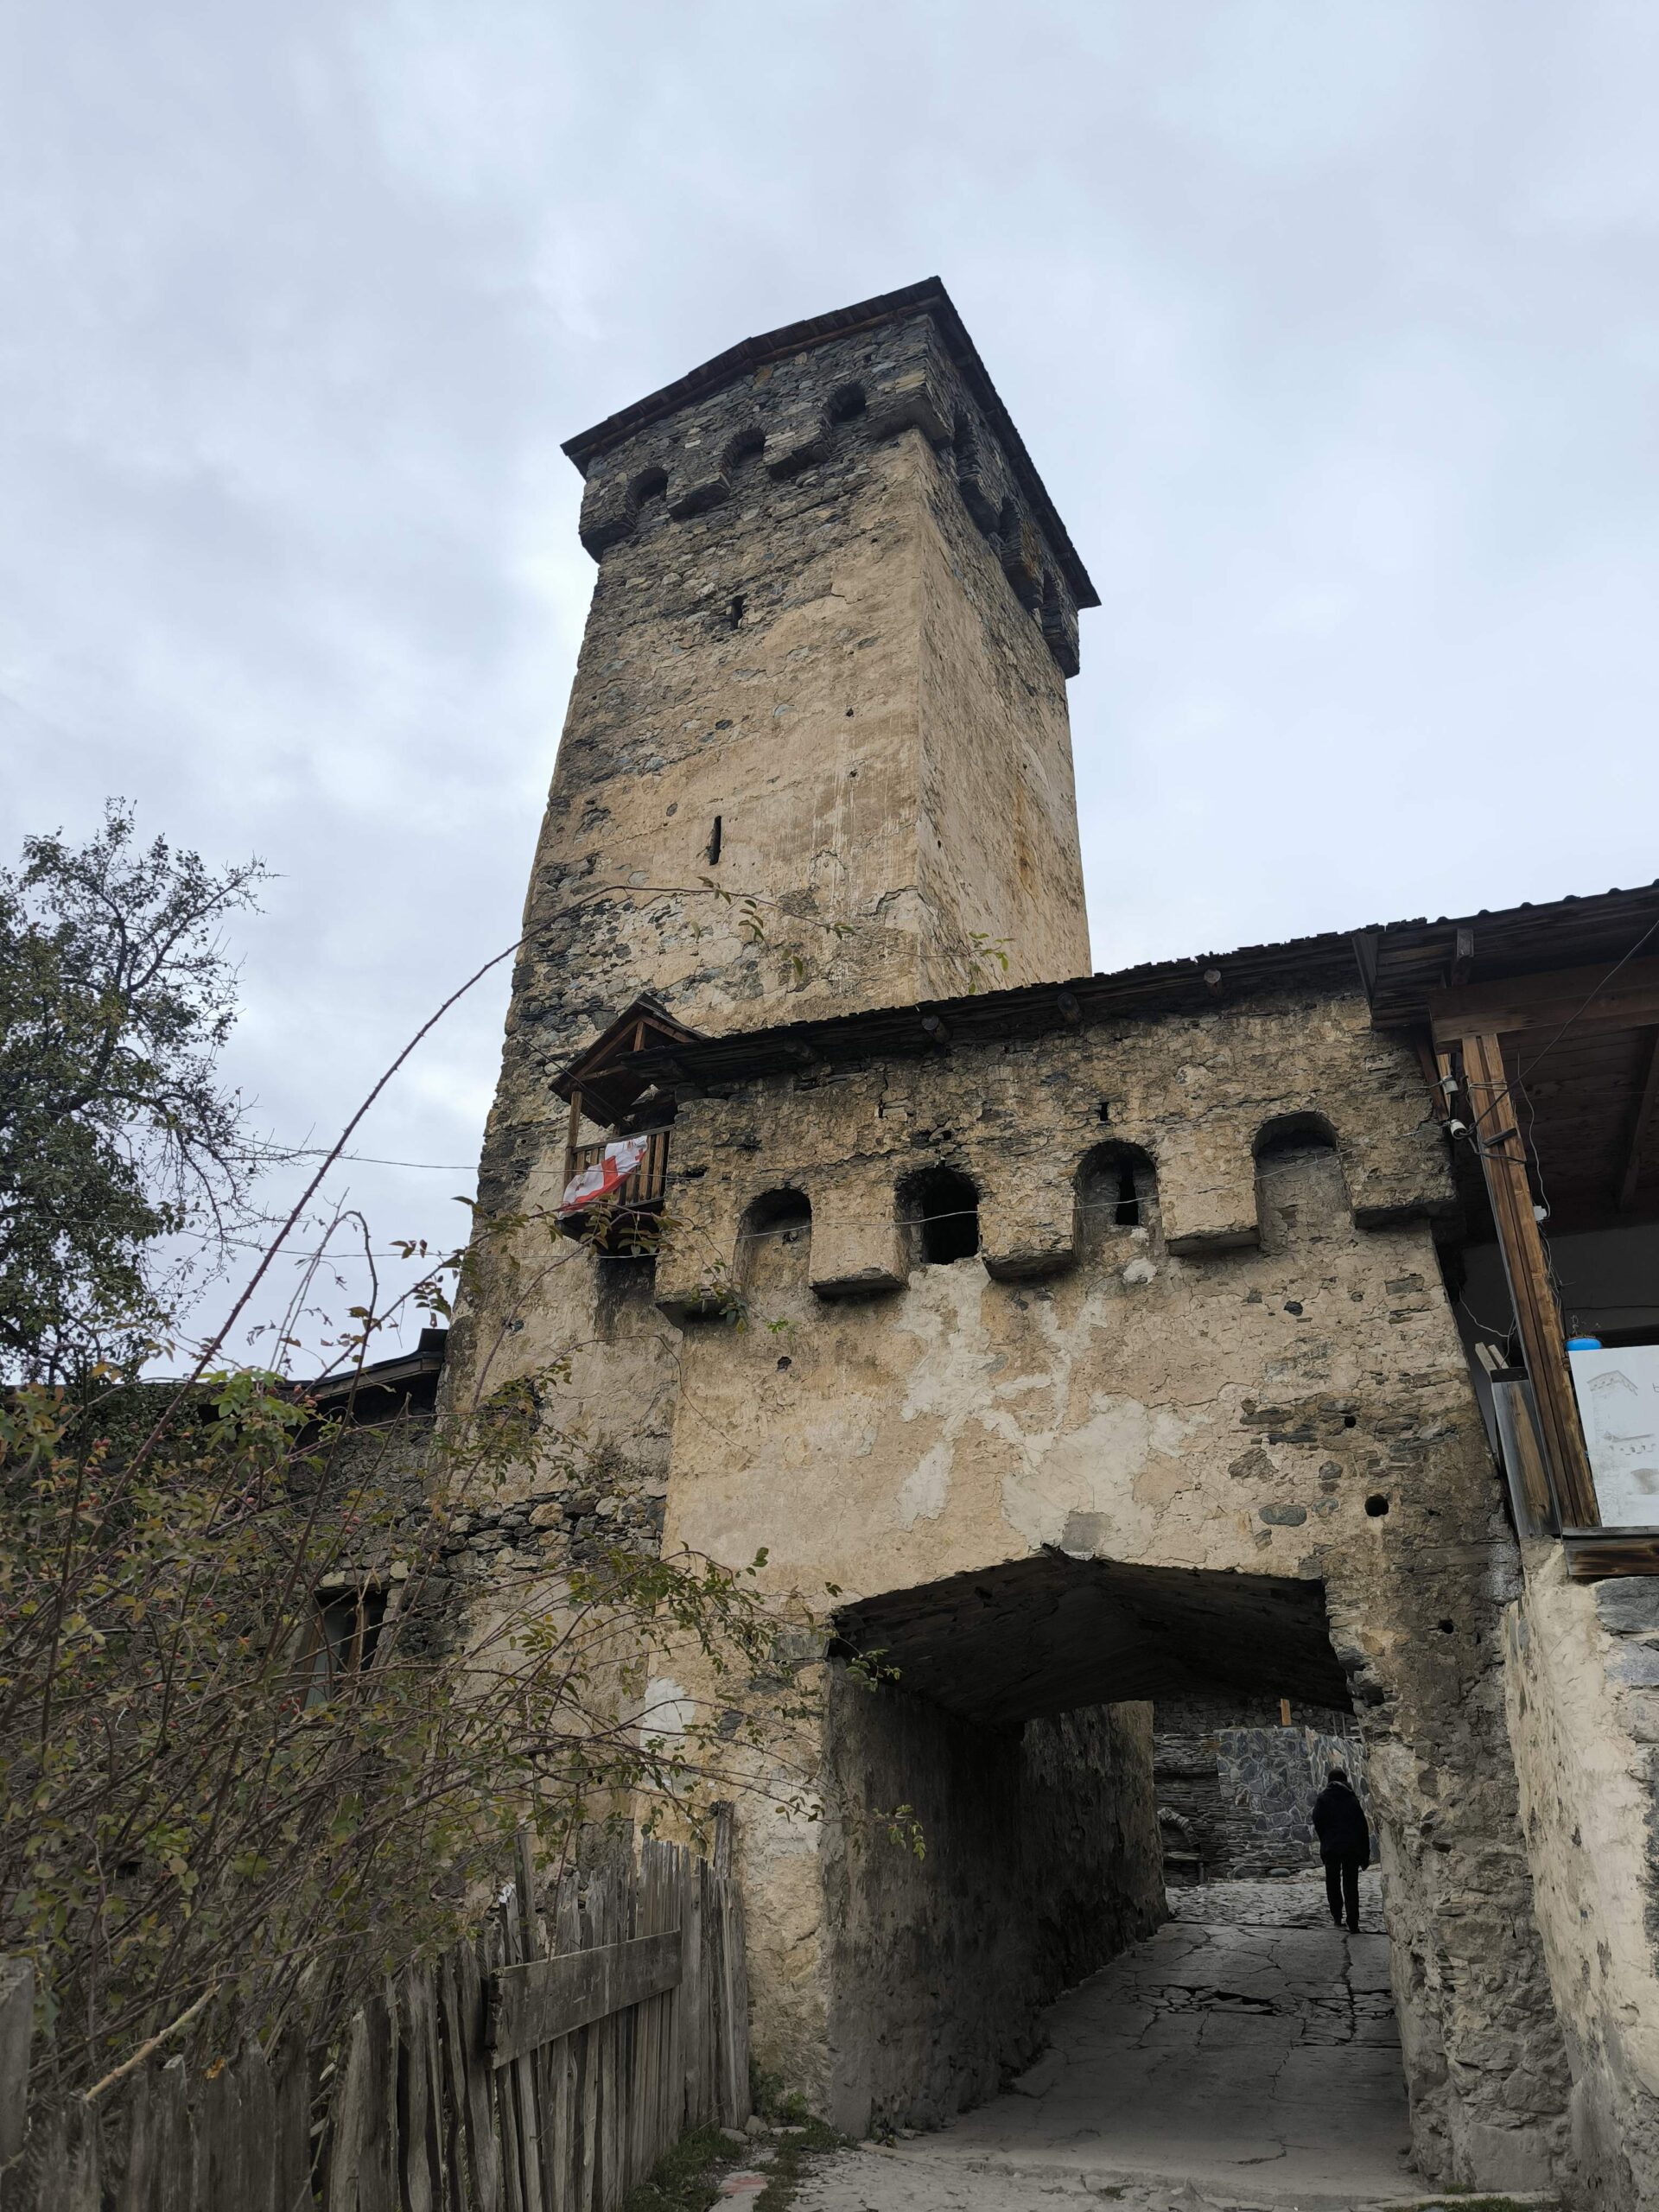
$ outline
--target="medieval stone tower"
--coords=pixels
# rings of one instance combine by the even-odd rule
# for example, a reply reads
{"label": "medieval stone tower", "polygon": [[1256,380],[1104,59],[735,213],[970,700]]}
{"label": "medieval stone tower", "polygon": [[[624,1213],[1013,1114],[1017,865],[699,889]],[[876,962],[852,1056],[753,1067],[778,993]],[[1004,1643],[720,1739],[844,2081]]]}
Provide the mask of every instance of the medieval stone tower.
{"label": "medieval stone tower", "polygon": [[[1090,976],[1065,701],[1090,581],[946,294],[932,281],[744,343],[572,441],[597,582],[537,857],[480,1186],[484,1237],[445,1370],[452,1412],[506,1383],[527,1384],[543,1440],[470,1543],[479,1605],[521,1574],[557,1602],[567,1560],[618,1535],[746,1568],[765,1548],[765,1590],[837,1592],[815,1770],[823,1821],[736,1818],[756,2054],[842,2127],[927,2123],[993,2091],[1048,1999],[1146,1932],[1165,1912],[1151,1719],[1157,1706],[1321,1715],[1364,1747],[1418,2171],[1470,2185],[1534,2188],[1581,2164],[1618,2177],[1591,2202],[1647,2205],[1659,2069],[1628,2024],[1659,2016],[1644,1942],[1646,1798],[1631,1789],[1607,1890],[1630,1924],[1605,1944],[1579,1889],[1585,1795],[1557,1787],[1569,1739],[1645,1776],[1633,1735],[1565,1714],[1516,1610],[1524,1573],[1557,1599],[1563,1570],[1504,1493],[1447,1284],[1445,1254],[1471,1236],[1432,1070],[1442,976],[1466,968],[1474,925],[1408,925],[1386,991],[1374,931]],[[863,1803],[914,1807],[929,1839],[924,1864],[842,1815]],[[1495,978],[1533,955],[1531,914],[1478,919]],[[839,1655],[854,1647],[892,1654],[898,1682],[851,1691]],[[687,1672],[654,1685],[666,1710],[715,1692]]]}
{"label": "medieval stone tower", "polygon": [[600,568],[527,903],[505,1087],[516,1120],[538,1083],[644,991],[690,1027],[712,1031],[943,995],[976,984],[1064,980],[1089,964],[1065,684],[1077,665],[1077,608],[1098,603],[1090,582],[943,286],[934,280],[743,343],[569,442],[586,480],[581,534]]}

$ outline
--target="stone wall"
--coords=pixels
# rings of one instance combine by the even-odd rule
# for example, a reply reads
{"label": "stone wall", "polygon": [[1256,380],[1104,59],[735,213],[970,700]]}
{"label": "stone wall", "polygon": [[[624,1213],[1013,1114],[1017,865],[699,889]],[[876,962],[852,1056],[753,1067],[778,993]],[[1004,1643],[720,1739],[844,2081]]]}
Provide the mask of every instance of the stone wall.
{"label": "stone wall", "polygon": [[549,1426],[595,1454],[660,1471],[675,1384],[672,1337],[627,1287],[638,1269],[559,1239],[549,1225],[564,1182],[566,1113],[551,1078],[642,991],[706,1032],[921,998],[1006,979],[1064,978],[1089,963],[1065,680],[1077,664],[1077,562],[1039,486],[940,319],[910,308],[742,369],[686,398],[574,442],[586,479],[582,537],[600,565],[531,874],[478,1194],[481,1218],[525,1223],[506,1244],[481,1247],[452,1339],[444,1392],[451,1407],[525,1375],[548,1374]]}
{"label": "stone wall", "polygon": [[976,936],[1001,947],[1010,981],[1066,977],[1089,963],[1064,675],[1077,661],[1069,566],[925,313],[804,349],[585,452],[584,541],[601,563],[532,874],[486,1176],[518,1179],[552,1136],[545,1080],[643,990],[695,1027],[714,1031],[969,988],[991,974],[974,949]]}
{"label": "stone wall", "polygon": [[1620,1578],[1590,1586],[1567,1582],[1555,1547],[1536,1546],[1527,1590],[1507,1610],[1503,1626],[1508,1709],[1541,1934],[1571,2069],[1573,2128],[1585,2201],[1609,2212],[1649,2212],[1659,2202],[1659,1578]]}
{"label": "stone wall", "polygon": [[[1318,1582],[1367,1748],[1418,2159],[1435,2179],[1548,2182],[1564,2142],[1565,2071],[1536,1931],[1503,1715],[1500,1615],[1520,1570],[1426,1219],[1446,1205],[1446,1159],[1410,1050],[1370,1031],[1363,999],[1287,995],[1185,1015],[1083,1024],[1027,1041],[819,1065],[683,1096],[673,1162],[687,1242],[658,1261],[658,1300],[683,1323],[665,1523],[668,1537],[735,1560],[766,1541],[780,1585],[897,1592],[1045,1554]],[[696,1319],[709,1252],[734,1254],[739,1221],[764,1192],[802,1192],[812,1214],[799,1287],[742,1331]],[[936,1163],[970,1177],[979,1192],[980,1255],[924,1266],[899,1208],[915,1167]],[[1135,1222],[1080,1210],[1104,1116],[1153,1179]],[[755,1986],[785,1967],[756,1945]]]}
{"label": "stone wall", "polygon": [[834,1700],[830,1764],[839,1799],[850,1807],[912,1806],[922,1826],[922,1856],[891,1841],[883,1826],[836,1825],[824,1858],[821,1955],[829,2000],[825,2075],[806,2085],[836,2126],[860,2135],[874,2123],[931,2126],[988,2094],[1034,2054],[1039,2008],[1155,1927],[1164,1914],[1150,1777],[1150,1711],[1144,1704],[1096,1708],[1014,1729],[980,1728],[899,1691],[846,1688]]}
{"label": "stone wall", "polygon": [[1255,1710],[1211,1700],[1160,1701],[1154,1718],[1154,1770],[1168,1880],[1173,1883],[1255,1877],[1318,1866],[1319,1847],[1311,1825],[1311,1808],[1332,1765],[1344,1766],[1364,1800],[1366,1794],[1364,1745],[1351,1716],[1314,1712],[1285,1726],[1263,1699]]}
{"label": "stone wall", "polygon": [[[1455,1211],[1445,1147],[1410,1044],[1372,1030],[1364,998],[1324,953],[1210,964],[1103,1007],[1090,987],[1022,993],[1001,1038],[951,1043],[956,1009],[918,1010],[907,1042],[827,1044],[828,1020],[993,982],[976,938],[1001,944],[1012,983],[1056,985],[1087,959],[1065,701],[1081,575],[1012,437],[924,313],[822,334],[578,441],[588,480],[582,531],[601,565],[535,867],[480,1185],[482,1215],[520,1224],[489,1255],[452,1338],[448,1403],[534,1377],[547,1450],[453,1555],[468,1580],[558,1570],[557,1548],[617,1521],[737,1566],[768,1547],[767,1586],[874,1599],[1058,1564],[1259,1588],[1264,1616],[1288,1585],[1319,1599],[1318,1696],[1339,1662],[1365,1744],[1418,2164],[1437,2182],[1542,2185],[1560,2164],[1567,2088],[1509,1743],[1522,1746],[1555,1988],[1601,1970],[1574,1922],[1575,1715],[1611,1694],[1561,1618],[1581,1673],[1533,1695],[1514,1662],[1505,1732],[1503,1616],[1520,1573],[1433,1243]],[[821,1756],[845,1799],[918,1803],[938,1856],[910,1862],[850,1827],[750,1823],[744,1847],[757,2055],[845,2116],[932,2114],[995,2084],[1043,1991],[1138,1926],[1155,1847],[1144,1725],[1120,1709],[1176,1689],[1273,1694],[1246,1640],[1183,1637],[1152,1597],[1089,1681],[986,1726],[896,1692],[840,1717]],[[565,1127],[553,1077],[642,989],[731,1049],[690,1046],[672,1069],[670,1235],[656,1263],[598,1256],[555,1232]],[[975,1256],[927,1266],[908,1208],[918,1169],[966,1176],[980,1194]],[[1643,1975],[1622,1956],[1573,2030],[1582,2051],[1644,2052],[1624,2011]],[[1628,1794],[1619,1796],[1618,1925],[1628,1935],[1639,1853]],[[786,1192],[791,1243],[762,1262],[753,1230]],[[758,1063],[741,1065],[739,1033],[810,1019]],[[1604,2142],[1640,2101],[1609,2092],[1580,2131]],[[1098,1595],[1055,1581],[1039,1595],[1058,1612]]]}
{"label": "stone wall", "polygon": [[1223,1730],[1218,1743],[1218,1788],[1224,1804],[1234,1809],[1237,1822],[1230,1872],[1243,1878],[1318,1865],[1320,1853],[1311,1827],[1311,1809],[1332,1765],[1346,1766],[1363,1798],[1365,1759],[1363,1739],[1294,1726],[1290,1727],[1248,1727]]}

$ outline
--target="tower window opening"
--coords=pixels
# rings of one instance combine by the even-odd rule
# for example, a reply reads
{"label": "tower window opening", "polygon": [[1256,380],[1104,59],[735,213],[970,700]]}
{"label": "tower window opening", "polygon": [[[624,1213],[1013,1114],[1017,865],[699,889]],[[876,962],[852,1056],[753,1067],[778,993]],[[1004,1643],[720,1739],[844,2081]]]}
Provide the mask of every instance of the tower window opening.
{"label": "tower window opening", "polygon": [[706,852],[709,865],[717,865],[720,861],[723,842],[723,817],[717,815],[714,817]]}
{"label": "tower window opening", "polygon": [[742,625],[746,607],[746,597],[741,594],[734,596],[730,602],[728,615],[728,628],[734,632]]}
{"label": "tower window opening", "polygon": [[832,397],[829,410],[832,422],[842,423],[857,418],[866,412],[867,402],[863,386],[855,383],[842,387]]}
{"label": "tower window opening", "polygon": [[899,1190],[899,1217],[912,1225],[924,1265],[943,1265],[976,1255],[980,1248],[977,1188],[969,1176],[939,1166],[909,1179]]}

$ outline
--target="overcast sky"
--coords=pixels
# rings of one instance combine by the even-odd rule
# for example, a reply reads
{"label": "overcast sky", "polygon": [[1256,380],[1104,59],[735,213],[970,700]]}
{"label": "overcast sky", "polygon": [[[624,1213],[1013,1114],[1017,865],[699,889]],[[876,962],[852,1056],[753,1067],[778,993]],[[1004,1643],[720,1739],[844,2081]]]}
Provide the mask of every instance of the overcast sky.
{"label": "overcast sky", "polygon": [[[1095,962],[1103,968],[1363,923],[1648,882],[1659,874],[1659,8],[1596,0],[935,0],[283,1],[14,0],[0,35],[0,741],[7,857],[27,828],[90,830],[106,792],[219,861],[259,852],[277,873],[263,918],[237,925],[245,1007],[229,1065],[278,1138],[330,1133],[437,997],[512,938],[592,580],[560,441],[743,336],[938,272],[950,289],[1101,591],[1071,693]],[[495,1077],[504,984],[449,1019],[379,1108],[359,1148],[391,1160],[470,1163]],[[467,1172],[356,1166],[340,1182],[390,1236],[454,1234]]]}

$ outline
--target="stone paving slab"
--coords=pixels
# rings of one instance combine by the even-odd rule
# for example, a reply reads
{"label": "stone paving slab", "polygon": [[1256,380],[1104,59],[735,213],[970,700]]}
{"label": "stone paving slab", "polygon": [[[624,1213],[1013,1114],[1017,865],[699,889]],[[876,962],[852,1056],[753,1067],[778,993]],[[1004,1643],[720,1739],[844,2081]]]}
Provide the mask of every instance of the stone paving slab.
{"label": "stone paving slab", "polygon": [[1362,1880],[1362,1932],[1356,1937],[1332,1927],[1319,1879],[1220,1883],[1174,1893],[1175,1920],[1058,2002],[1047,2016],[1052,2050],[1014,2093],[960,2116],[947,2128],[882,2149],[868,2145],[831,2159],[801,2188],[798,2212],[1009,2212],[1081,2194],[1132,2208],[1179,2207],[1185,2212],[1260,2206],[1347,2212],[1362,2206],[1435,2202],[1409,2171],[1407,2104],[1387,1973],[1377,1876]]}
{"label": "stone paving slab", "polygon": [[[1411,2188],[1381,2197],[1357,2197],[1350,2192],[1303,2194],[1291,2197],[1199,2188],[1190,2182],[1116,2178],[1104,2171],[1057,2172],[1011,2161],[965,2164],[944,2163],[904,2143],[890,2148],[857,2147],[836,2155],[803,2183],[794,2202],[794,2212],[1102,2212],[1109,2205],[1122,2212],[1456,2212],[1461,2200]],[[1503,2200],[1514,2207],[1554,2208],[1556,2199],[1523,2193]]]}

